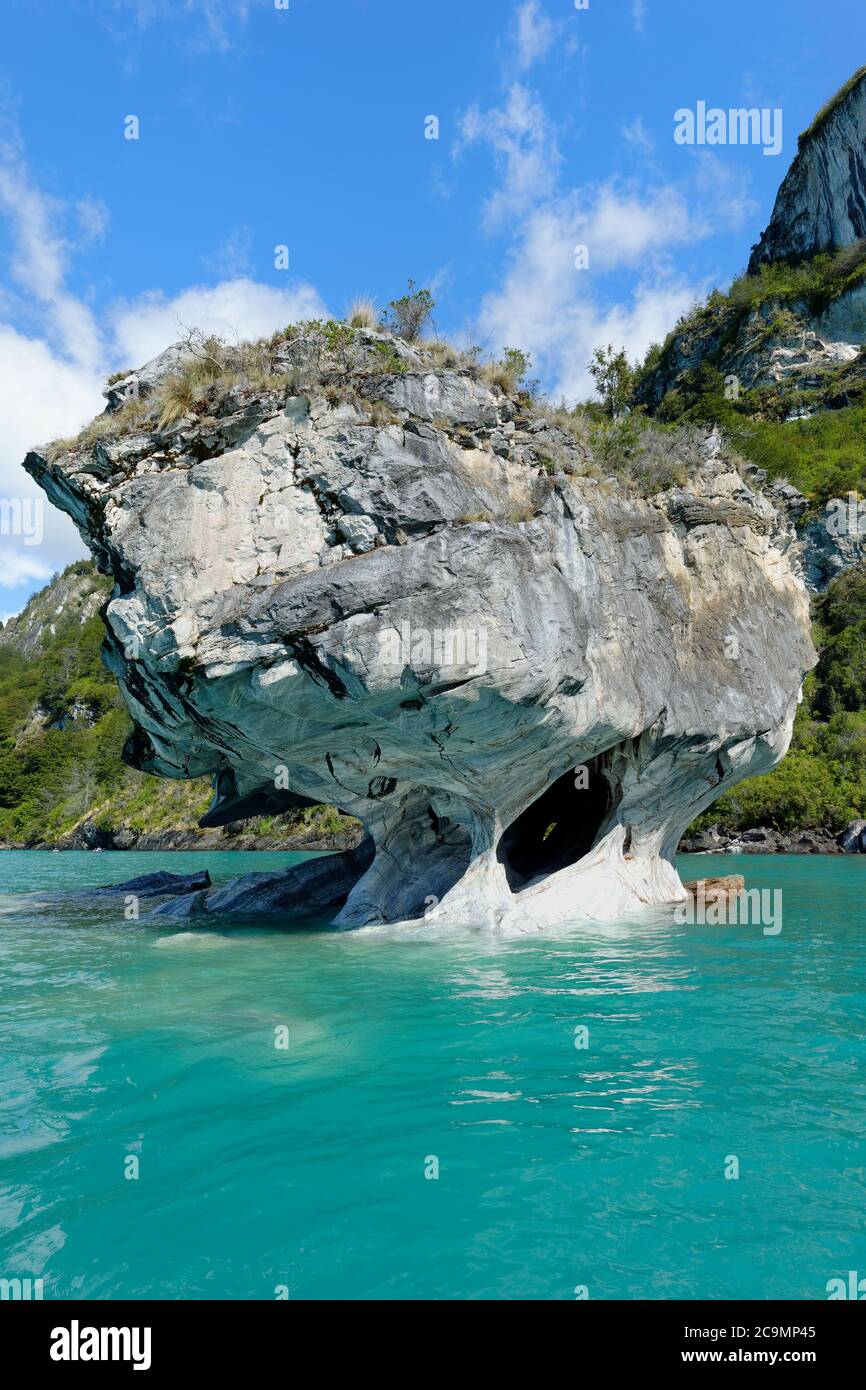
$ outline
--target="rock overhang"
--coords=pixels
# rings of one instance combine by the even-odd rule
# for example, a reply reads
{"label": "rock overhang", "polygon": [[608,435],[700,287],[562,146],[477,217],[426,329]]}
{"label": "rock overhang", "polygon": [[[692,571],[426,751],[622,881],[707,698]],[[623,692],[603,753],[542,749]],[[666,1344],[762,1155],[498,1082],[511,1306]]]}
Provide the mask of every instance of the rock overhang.
{"label": "rock overhang", "polygon": [[466,375],[426,371],[375,385],[402,421],[376,426],[352,405],[328,408],[316,397],[242,404],[243,428],[223,420],[218,439],[209,423],[143,437],[110,453],[114,474],[90,466],[96,448],[53,460],[30,454],[29,469],[71,515],[118,581],[106,611],[108,663],[119,679],[138,731],[128,754],[137,765],[171,778],[209,774],[228,791],[211,810],[256,804],[271,786],[304,803],[328,801],[363,820],[376,852],[337,915],[341,926],[430,916],[462,920],[480,907],[505,930],[585,913],[599,916],[680,896],[672,858],[679,836],[696,814],[741,777],[773,766],[786,749],[802,677],[813,661],[804,588],[789,558],[786,525],[766,496],[746,484],[716,441],[690,482],[649,498],[629,496],[598,480],[530,466],[532,429],[499,454],[478,438],[455,440],[454,424],[493,433],[519,415],[510,399]]}

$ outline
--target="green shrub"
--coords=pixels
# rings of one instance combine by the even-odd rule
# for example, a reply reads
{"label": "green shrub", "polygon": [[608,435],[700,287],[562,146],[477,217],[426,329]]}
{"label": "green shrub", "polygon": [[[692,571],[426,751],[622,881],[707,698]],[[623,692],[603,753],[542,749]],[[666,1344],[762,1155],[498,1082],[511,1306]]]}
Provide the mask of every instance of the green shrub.
{"label": "green shrub", "polygon": [[407,294],[389,302],[388,311],[383,315],[382,322],[383,326],[393,333],[409,342],[415,342],[420,336],[423,328],[430,318],[435,305],[431,292],[427,288],[415,289],[415,280],[409,279]]}
{"label": "green shrub", "polygon": [[634,383],[634,370],[629,363],[624,348],[616,351],[610,343],[608,347],[596,347],[588,369],[595,382],[600,397],[605,410],[613,418],[624,411],[632,394]]}
{"label": "green shrub", "polygon": [[841,712],[858,712],[866,710],[866,564],[861,563],[840,575],[815,603],[816,637],[821,651],[816,674],[816,690],[812,706],[821,717],[829,719]]}
{"label": "green shrub", "polygon": [[805,681],[804,700],[797,712],[791,749],[779,767],[768,775],[747,780],[722,797],[698,818],[693,828],[702,829],[715,824],[728,833],[763,824],[784,832],[805,828],[824,828],[836,834],[852,819],[866,817],[866,565],[859,565],[839,576],[815,604],[815,640],[821,654],[818,665]]}

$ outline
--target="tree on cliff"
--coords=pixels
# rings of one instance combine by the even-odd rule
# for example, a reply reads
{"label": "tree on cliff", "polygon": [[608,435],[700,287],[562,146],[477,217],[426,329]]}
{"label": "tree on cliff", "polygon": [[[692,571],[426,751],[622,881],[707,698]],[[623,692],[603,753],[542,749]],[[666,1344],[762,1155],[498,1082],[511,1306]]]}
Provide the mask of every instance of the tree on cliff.
{"label": "tree on cliff", "polygon": [[606,412],[615,419],[626,410],[632,390],[634,373],[626,355],[625,349],[615,350],[611,343],[608,347],[596,347],[588,369],[594,380]]}

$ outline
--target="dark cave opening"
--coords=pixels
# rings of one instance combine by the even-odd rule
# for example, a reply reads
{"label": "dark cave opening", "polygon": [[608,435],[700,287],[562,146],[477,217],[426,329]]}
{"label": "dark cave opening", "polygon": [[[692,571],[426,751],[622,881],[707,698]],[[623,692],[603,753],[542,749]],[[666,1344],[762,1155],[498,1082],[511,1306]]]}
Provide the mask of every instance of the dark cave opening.
{"label": "dark cave opening", "polygon": [[572,769],[553,782],[538,799],[523,812],[501,836],[496,855],[504,867],[509,886],[516,893],[535,880],[547,876],[578,861],[589,851],[613,800],[609,783],[599,766],[600,758],[586,764],[585,779]]}

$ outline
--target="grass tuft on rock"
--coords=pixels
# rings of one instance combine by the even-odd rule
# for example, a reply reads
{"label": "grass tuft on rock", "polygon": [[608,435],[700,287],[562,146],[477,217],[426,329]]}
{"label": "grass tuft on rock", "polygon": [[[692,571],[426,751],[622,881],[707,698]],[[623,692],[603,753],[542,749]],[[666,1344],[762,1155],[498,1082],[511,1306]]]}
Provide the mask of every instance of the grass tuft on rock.
{"label": "grass tuft on rock", "polygon": [[820,109],[810,124],[798,137],[798,150],[800,150],[822,130],[838,107],[866,76],[866,65],[858,68],[851,76]]}

